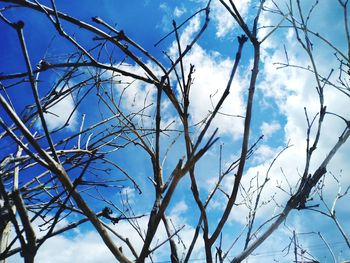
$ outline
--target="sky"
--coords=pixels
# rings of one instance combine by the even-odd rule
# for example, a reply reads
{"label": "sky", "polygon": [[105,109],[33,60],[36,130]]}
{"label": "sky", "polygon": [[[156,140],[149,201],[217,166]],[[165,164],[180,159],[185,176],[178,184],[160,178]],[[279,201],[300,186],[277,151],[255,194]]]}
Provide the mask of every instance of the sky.
{"label": "sky", "polygon": [[[248,162],[242,181],[243,188],[255,187],[264,180],[268,171],[269,180],[262,193],[262,204],[257,213],[256,226],[278,213],[289,198],[288,191],[296,185],[304,168],[307,125],[304,107],[311,119],[318,113],[319,105],[314,75],[307,70],[311,66],[307,55],[296,39],[295,31],[284,21],[281,27],[270,35],[272,25],[277,25],[283,17],[269,12],[262,12],[259,24],[258,37],[270,36],[262,43],[260,68],[254,102],[250,144],[256,142],[260,136],[265,135]],[[206,6],[206,0],[173,1],[141,0],[119,1],[78,1],[57,1],[57,9],[91,24],[91,17],[98,16],[127,35],[167,66],[169,62],[164,53],[176,58],[177,49],[174,35],[169,36],[157,46],[153,45],[172,30],[172,19],[179,25],[198,10]],[[213,0],[211,4],[210,21],[207,30],[184,59],[184,68],[187,73],[191,64],[195,65],[194,81],[191,91],[190,113],[192,124],[200,122],[213,108],[226,86],[237,49],[237,36],[242,34],[236,23],[218,0]],[[205,198],[217,181],[219,168],[223,169],[238,157],[242,137],[246,100],[253,58],[252,46],[248,44],[243,48],[242,60],[232,84],[231,91],[208,133],[218,128],[219,140],[200,161],[196,168],[200,197]],[[350,250],[330,219],[313,211],[293,211],[283,225],[260,247],[248,258],[247,262],[291,262],[294,253],[287,253],[292,234],[296,232],[300,246],[323,262],[332,262],[332,256],[319,234],[327,241],[338,262],[350,258]],[[90,226],[85,225],[66,234],[50,239],[38,252],[36,262],[115,262],[113,257]],[[66,54],[75,51],[74,47],[56,33],[46,17],[35,12],[15,7],[1,13],[12,21],[24,20],[25,25],[24,31],[33,68],[44,56],[48,61],[55,62],[63,60]],[[142,191],[142,195],[128,182],[123,188],[106,192],[116,202],[127,197],[136,214],[146,214],[138,222],[141,228],[146,227],[149,213],[154,195],[148,177],[151,173],[151,162],[143,151],[136,147],[128,147],[113,154],[112,158],[133,176]],[[342,10],[337,1],[322,0],[314,7],[308,26],[326,38],[344,54],[348,54]],[[199,216],[196,205],[190,191],[189,178],[185,176],[175,193],[174,198],[166,212],[175,226],[184,228],[179,232],[183,242],[178,244],[181,251],[188,246]],[[346,142],[331,162],[324,183],[324,201],[330,208],[340,188],[333,176],[339,180],[341,186],[340,193],[344,192],[350,184],[350,144]],[[0,20],[0,75],[26,71],[15,31]],[[128,86],[115,84],[112,88],[122,97],[121,106],[124,112],[135,112],[156,101],[156,91],[153,85],[136,82]],[[319,144],[310,165],[310,172],[314,171],[337,141],[345,126],[344,121],[334,115],[328,114],[325,119]],[[244,228],[254,195],[246,197],[243,190],[237,202],[247,204],[235,206],[230,216],[222,237],[226,250]],[[68,127],[53,137],[56,139],[79,130],[83,114],[86,114],[86,124],[94,123],[105,109],[97,103],[96,97],[89,95],[70,118]],[[330,79],[337,84],[339,65],[335,51],[322,41],[312,38],[315,61],[320,75],[325,77],[334,69]],[[177,136],[176,132],[162,137],[161,157],[165,158],[163,170],[168,175],[185,152],[183,141],[172,142]],[[349,97],[327,84],[324,98],[327,110],[349,120]],[[50,131],[63,125],[76,105],[73,97],[69,96],[51,108],[54,113],[45,115]],[[18,113],[34,101],[29,86],[25,84],[19,87],[6,89]],[[179,30],[182,46],[188,44],[204,23],[204,15],[196,15]],[[349,207],[350,195],[346,195],[337,202],[337,215],[346,233],[350,234]],[[162,99],[162,127],[170,125],[176,130],[179,120],[169,101]],[[250,26],[257,9],[257,0],[235,1],[243,18]],[[210,220],[215,224],[223,210],[227,198],[224,194],[216,196],[208,207]],[[135,242],[137,248],[141,248],[142,242],[128,222],[122,221],[112,227]],[[91,36],[66,23],[62,23],[63,28],[85,46],[93,46]],[[43,94],[58,80],[59,72],[43,73],[39,91]],[[198,242],[193,254],[192,261],[204,262],[205,255],[202,242]],[[13,150],[10,139],[0,139],[1,159]],[[154,253],[154,262],[168,262],[167,247]],[[231,172],[222,183],[222,192],[230,192],[234,176]],[[152,117],[141,119],[136,118],[135,122],[147,128],[154,124]],[[243,239],[229,253],[229,260],[241,251]],[[125,63],[122,67],[135,72],[142,72],[138,65]],[[164,230],[161,226],[156,236],[159,243],[167,237]],[[309,1],[301,6],[306,14],[315,2]],[[274,159],[288,144],[289,147],[278,158],[270,170],[270,166]],[[42,132],[41,124],[37,122],[31,130]],[[316,191],[310,204],[320,204]],[[12,263],[21,262],[20,255],[8,259]],[[306,68],[282,67],[288,60],[291,65],[296,65]],[[145,109],[144,114],[152,116],[154,107]],[[1,118],[10,123],[4,111],[0,108]],[[150,61],[143,57],[143,61],[158,73]],[[285,11],[286,7],[285,1],[275,1]],[[115,51],[115,61],[120,63],[121,54]],[[273,7],[273,2],[266,0],[266,7]],[[3,85],[8,86],[12,81],[3,81]],[[8,5],[0,1],[0,9]],[[130,78],[124,77],[121,81],[128,82]],[[110,77],[112,73],[106,72],[104,77]],[[50,5],[50,1],[42,1],[43,4]],[[63,226],[68,222],[64,220],[59,224]],[[316,134],[312,128],[311,139]],[[322,203],[319,209],[326,211]],[[220,151],[222,158],[220,166]]]}

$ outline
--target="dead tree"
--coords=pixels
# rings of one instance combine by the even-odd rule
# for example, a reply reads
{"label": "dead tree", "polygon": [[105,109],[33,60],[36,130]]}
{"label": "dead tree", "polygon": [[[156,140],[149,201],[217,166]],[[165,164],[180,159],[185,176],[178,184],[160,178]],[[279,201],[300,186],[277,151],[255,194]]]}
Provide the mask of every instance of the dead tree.
{"label": "dead tree", "polygon": [[[286,12],[276,4],[272,9],[265,7],[267,1],[259,1],[252,10],[253,19],[244,19],[233,1],[219,0],[240,29],[235,46],[235,54],[226,85],[206,117],[199,124],[192,121],[190,103],[197,98],[191,97],[197,65],[188,65],[186,59],[206,30],[210,20],[211,1],[181,24],[173,23],[173,30],[165,38],[173,37],[177,53],[175,57],[166,53],[168,60],[159,59],[128,36],[123,30],[119,30],[98,17],[93,17],[91,24],[59,11],[54,0],[47,7],[38,1],[1,0],[5,6],[0,12],[1,23],[11,28],[16,35],[25,70],[19,73],[6,72],[0,75],[1,87],[0,101],[1,117],[0,121],[1,129],[0,138],[3,151],[0,163],[1,180],[0,185],[1,209],[0,213],[1,261],[19,252],[26,262],[33,262],[42,244],[52,237],[75,228],[88,221],[117,261],[124,262],[144,262],[163,246],[167,245],[171,262],[188,262],[193,254],[195,245],[203,241],[206,262],[227,260],[232,246],[238,242],[243,243],[242,250],[230,262],[242,262],[284,222],[292,210],[307,209],[311,193],[327,172],[327,166],[350,135],[349,120],[332,112],[328,112],[324,100],[324,88],[330,86],[349,96],[349,87],[343,76],[348,73],[350,53],[344,54],[325,38],[309,28],[300,1],[290,1]],[[263,136],[254,141],[251,137],[253,106],[261,62],[262,45],[278,29],[282,29],[286,26],[295,30],[296,39],[308,56],[314,76],[319,105],[318,114],[310,120],[307,111],[306,158],[304,170],[289,199],[278,213],[257,227],[256,214],[262,203],[261,195],[270,178],[270,168],[289,145],[285,146],[271,161],[270,167],[261,181],[258,176],[250,179],[250,187],[245,188],[242,180],[247,170],[247,164]],[[204,156],[218,141],[218,130],[213,125],[229,95],[247,44],[253,51],[249,82],[245,83],[246,101],[240,149],[231,152],[237,157],[224,168],[220,167],[218,179],[204,198],[199,186],[197,170]],[[33,65],[27,41],[25,17],[9,16],[6,12],[19,7],[32,11],[46,18],[52,30],[75,51],[60,57],[44,56]],[[192,195],[198,216],[197,224],[189,245],[180,256],[175,240],[181,236],[182,227],[173,226],[167,213],[181,182],[186,180],[191,184],[185,189]],[[319,75],[313,54],[310,35],[328,44],[340,58],[340,84],[335,84],[330,77]],[[328,114],[345,120],[344,131],[338,135],[339,139],[314,170],[310,170],[310,162],[321,138],[324,119]],[[222,234],[241,195],[249,212],[244,234],[235,237],[230,244],[222,244]],[[151,199],[150,210],[139,213],[124,199],[122,208],[109,197],[109,193],[132,186],[139,194]],[[130,149],[143,155],[149,162],[151,176],[140,179],[129,173],[116,154],[126,155],[132,160]],[[124,96],[136,84],[143,85],[145,94],[138,108],[124,105]],[[64,122],[55,126],[48,122],[59,105],[71,100],[73,105]],[[280,16],[281,22],[271,27],[267,34],[260,36],[260,17],[267,12]],[[185,44],[181,38],[182,29],[195,17],[201,17],[201,27]],[[218,195],[225,195],[224,210],[213,221],[208,208]],[[30,99],[26,98],[27,104],[17,108],[12,90],[30,89]],[[135,232],[125,237],[110,226],[121,221],[129,222]],[[165,169],[164,160],[171,157],[170,149],[176,144],[182,145],[180,157],[172,158],[173,166]],[[164,124],[166,113],[162,106],[165,102],[171,105],[176,121]],[[80,129],[68,129],[80,108],[91,110],[79,118]],[[157,233],[163,226],[168,238],[157,243]],[[232,174],[234,179],[226,192],[221,185]],[[142,239],[142,247],[135,248],[132,234]],[[67,26],[76,28],[78,37],[66,31]],[[141,218],[147,218],[147,225],[143,228],[138,223]],[[338,3],[343,6],[346,24],[347,1]],[[89,41],[79,41],[79,33],[89,37]],[[316,134],[312,137],[310,132],[316,125]],[[58,227],[59,223],[69,221],[66,226]],[[14,238],[10,238],[9,229],[14,232]],[[37,224],[44,234],[39,236]],[[280,67],[297,66],[286,63]],[[349,33],[346,26],[346,36],[349,41]],[[117,93],[115,85],[122,87]]]}

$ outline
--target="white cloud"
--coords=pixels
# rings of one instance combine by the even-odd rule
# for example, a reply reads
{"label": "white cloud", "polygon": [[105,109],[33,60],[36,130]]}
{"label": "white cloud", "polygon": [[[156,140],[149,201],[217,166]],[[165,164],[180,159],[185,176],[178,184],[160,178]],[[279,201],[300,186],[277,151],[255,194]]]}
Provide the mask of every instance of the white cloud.
{"label": "white cloud", "polygon": [[266,122],[263,122],[260,128],[262,133],[265,137],[266,138],[268,138],[281,128],[281,125],[276,121],[274,121],[270,123]]}
{"label": "white cloud", "polygon": [[179,18],[184,15],[187,11],[187,10],[184,5],[178,6],[177,6],[173,9],[174,8],[170,7],[168,3],[164,2],[159,5],[159,9],[165,14],[161,17],[158,27],[160,26],[163,30],[167,32],[168,31],[173,30],[172,21],[173,18]]}
{"label": "white cloud", "polygon": [[175,17],[179,17],[183,15],[187,10],[186,9],[184,6],[180,7],[177,6],[177,8],[176,6],[173,13]]}
{"label": "white cloud", "polygon": [[[134,81],[128,77],[121,77],[122,84],[116,84],[115,88],[121,96],[119,99],[121,104],[123,108],[131,112],[136,112],[140,111],[146,107],[145,112],[149,113],[150,111],[149,105],[150,105],[154,102],[154,98],[156,90],[154,85],[145,84],[140,81]],[[136,74],[143,75],[143,70],[139,66],[135,65],[134,66],[130,65],[121,65],[120,68],[134,73]]]}
{"label": "white cloud", "polygon": [[129,204],[133,205],[135,202],[135,188],[127,187],[124,188],[123,187],[120,193],[120,198]]}
{"label": "white cloud", "polygon": [[188,206],[185,201],[180,201],[178,202],[177,202],[175,206],[174,206],[170,212],[171,215],[179,215],[183,214],[188,211]]}
{"label": "white cloud", "polygon": [[259,145],[253,156],[255,162],[262,163],[260,162],[265,162],[266,160],[270,160],[274,158],[276,156],[278,149],[276,149],[267,145]]}
{"label": "white cloud", "polygon": [[[51,130],[62,127],[67,121],[69,118],[69,123],[68,121],[69,126],[67,128],[72,130],[76,129],[77,123],[77,119],[78,113],[76,109],[73,113],[73,111],[75,107],[75,104],[71,94],[69,95],[64,98],[55,104],[47,110],[47,113],[43,113],[48,127]],[[42,124],[38,121],[37,126],[41,125]]]}
{"label": "white cloud", "polygon": [[[34,262],[42,263],[46,262],[59,263],[79,262],[96,263],[100,262],[111,263],[117,261],[105,245],[99,235],[94,230],[81,230],[77,227],[75,230],[63,235],[58,235],[47,240],[39,249]],[[108,225],[122,236],[128,238],[137,252],[140,252],[143,244],[144,243],[131,224],[126,221],[121,221],[114,225],[110,224]],[[189,246],[193,236],[194,230],[191,226],[186,226],[179,232],[179,236],[185,245],[185,247],[176,242],[178,246],[178,252],[180,257]],[[156,261],[169,259],[169,244],[165,244],[159,249],[151,257]],[[158,244],[167,239],[167,234],[161,223],[150,248],[156,247]],[[171,217],[173,223],[176,228],[184,225],[185,220],[180,217],[181,212],[184,208],[184,202],[178,206],[179,209],[175,217]],[[122,246],[123,252],[128,258],[133,259],[133,256],[126,245],[111,234],[118,246]],[[138,219],[137,224],[140,228],[143,234],[148,224],[149,216]],[[197,255],[204,251],[201,242],[198,242],[192,254]],[[8,263],[18,263],[24,260],[17,254],[9,259]],[[65,223],[61,222],[60,225],[64,225]]]}
{"label": "white cloud", "polygon": [[[190,93],[190,98],[192,98],[190,105],[190,112],[193,123],[197,123],[203,121],[214,109],[225,90],[233,63],[231,60],[222,58],[213,53],[209,53],[199,46],[196,45],[185,61],[189,61],[195,65],[194,81]],[[233,138],[237,138],[242,134],[243,118],[231,116],[240,116],[244,115],[243,87],[244,80],[240,77],[238,72],[235,77],[231,86],[229,95],[219,111],[220,113],[217,115],[212,124],[212,129],[219,128],[219,134],[226,133],[231,134]]]}
{"label": "white cloud", "polygon": [[[220,38],[225,37],[228,33],[232,32],[235,27],[236,27],[236,23],[231,15],[222,4],[218,1],[212,1],[211,8],[211,13],[213,17],[213,19],[216,23],[216,36]],[[246,17],[248,9],[250,4],[250,0],[246,0],[248,1],[235,1],[235,4],[242,17]],[[225,4],[226,3],[230,6],[231,6],[229,2],[230,1],[225,0]]]}
{"label": "white cloud", "polygon": [[[118,76],[117,80],[121,83],[114,84],[116,105],[123,111],[126,117],[130,120],[137,126],[143,128],[149,128],[153,121],[154,117],[155,102],[156,90],[155,86],[145,83],[141,81],[135,80],[130,77]],[[124,63],[117,67],[123,70],[142,76],[146,75],[144,70],[140,66]],[[109,78],[113,77],[113,72],[107,71],[104,77]],[[157,75],[157,71],[154,67],[153,69],[151,64],[147,64],[148,68],[149,66]]]}
{"label": "white cloud", "polygon": [[[81,262],[94,263],[102,262],[111,263],[116,261],[113,255],[106,246],[96,231],[92,230],[87,230],[81,231],[78,227],[74,231],[64,235],[60,235],[50,238],[41,246],[36,255],[35,262],[42,263],[46,262],[59,263]],[[143,244],[142,240],[133,227],[126,221],[121,221],[115,225],[110,224],[108,225],[124,237],[128,237],[136,250],[136,251],[140,252]],[[129,258],[133,259],[133,257],[127,246],[110,233],[111,236],[117,244],[123,248],[123,252]],[[146,229],[148,221],[148,217],[144,217],[138,220],[138,223],[141,229]],[[160,240],[166,239],[166,233],[162,228],[157,234],[156,242]],[[10,258],[9,263],[17,263],[24,261],[17,256]],[[156,259],[159,253],[156,253],[154,258]],[[151,245],[154,246],[155,242]]]}
{"label": "white cloud", "polygon": [[104,262],[109,263],[115,262],[115,258],[104,244],[99,236],[94,232],[89,231],[75,236],[73,238],[69,238],[64,236],[58,236],[51,239],[46,243],[43,246],[38,252],[36,258],[36,262],[53,262],[51,263],[58,262],[62,263],[77,262],[85,262],[89,263]]}
{"label": "white cloud", "polygon": [[[195,44],[184,60],[186,76],[189,71],[189,64],[195,65],[195,71],[193,75],[194,80],[190,92],[190,115],[193,123],[198,123],[204,121],[214,109],[217,103],[221,97],[227,85],[234,61],[222,57],[219,53],[207,51],[197,44]],[[246,79],[240,75],[240,70],[238,70],[231,86],[229,95],[222,106],[211,127],[214,129],[220,126],[219,133],[224,133],[232,135],[235,140],[242,133],[243,119],[237,116],[244,116],[244,102],[243,95]],[[200,21],[198,17],[191,20],[190,24],[186,28],[181,36],[180,40],[183,47],[189,44],[193,37],[200,27]],[[177,57],[177,46],[174,42],[169,53],[172,56]],[[181,94],[179,87],[178,92]],[[235,125],[231,125],[234,121]]]}

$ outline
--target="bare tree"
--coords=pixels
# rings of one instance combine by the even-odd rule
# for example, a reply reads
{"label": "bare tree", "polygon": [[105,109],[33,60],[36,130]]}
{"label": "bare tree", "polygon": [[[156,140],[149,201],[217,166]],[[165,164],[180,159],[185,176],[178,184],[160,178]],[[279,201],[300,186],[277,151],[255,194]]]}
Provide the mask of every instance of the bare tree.
{"label": "bare tree", "polygon": [[[336,217],[334,207],[329,208],[323,200],[319,185],[327,175],[327,167],[342,145],[346,143],[350,135],[349,120],[335,112],[327,112],[324,89],[331,88],[349,98],[350,37],[347,18],[348,1],[338,1],[344,13],[344,31],[349,45],[346,53],[321,34],[314,32],[308,23],[317,2],[307,12],[299,0],[289,2],[286,7],[272,1],[256,1],[249,18],[244,18],[233,1],[219,1],[238,26],[235,55],[226,85],[208,110],[207,116],[198,123],[192,118],[190,105],[196,98],[191,96],[197,65],[192,65],[187,59],[209,25],[212,0],[180,24],[173,21],[173,30],[158,42],[173,37],[176,55],[164,52],[167,59],[158,58],[132,39],[122,30],[118,30],[99,17],[93,17],[91,24],[59,11],[54,0],[47,7],[38,1],[2,0],[4,6],[0,11],[1,23],[12,29],[16,35],[25,70],[19,73],[6,72],[0,75],[1,132],[0,136],[2,152],[0,164],[1,177],[0,186],[1,208],[0,220],[1,246],[1,261],[20,252],[26,262],[34,262],[38,250],[48,239],[77,227],[89,221],[117,261],[124,262],[146,262],[162,247],[168,245],[170,262],[189,262],[196,246],[202,242],[206,262],[242,262],[284,223],[291,211],[315,209],[308,204],[317,192],[328,210],[322,214],[332,219],[348,244],[349,239]],[[305,165],[301,174],[290,174],[285,178],[297,178],[297,184],[281,190],[289,193],[287,203],[277,203],[272,193],[266,201],[262,196],[270,180],[271,170],[277,160],[291,145],[285,145],[271,160],[267,172],[248,179],[248,185],[243,183],[248,163],[263,138],[259,136],[255,139],[251,137],[254,100],[262,60],[261,55],[264,43],[278,30],[294,29],[295,39],[308,57],[308,62],[298,65],[290,63],[286,52],[286,62],[277,64],[281,68],[298,68],[312,73],[319,109],[315,116],[310,116],[306,107],[306,141]],[[218,130],[213,123],[222,114],[221,109],[228,100],[246,44],[252,49],[249,81],[245,85],[246,92],[244,116],[229,116],[233,126],[243,120],[240,148],[230,151],[230,157],[223,156],[222,145],[218,146]],[[56,32],[61,41],[69,44],[72,49],[57,57],[49,46],[46,55],[33,64],[26,34],[27,22],[22,12],[18,14],[11,13],[21,7],[46,18],[52,31]],[[185,190],[193,197],[197,223],[188,247],[180,250],[176,241],[180,239],[183,226],[174,225],[168,211],[180,184],[185,181],[190,185]],[[326,115],[344,120],[344,131],[334,136],[339,138],[315,167],[310,165],[321,139]],[[204,194],[200,191],[198,170],[204,157],[214,147],[219,147],[219,174],[211,190]],[[325,43],[334,52],[339,63],[339,78],[333,79],[334,69],[326,77],[320,74],[313,50],[313,41]],[[236,206],[245,206],[248,210],[246,225],[242,231],[228,243],[221,237]],[[141,179],[130,173],[119,155],[133,163],[136,154],[149,161],[150,175]],[[146,211],[129,202],[127,193],[116,202],[110,196],[130,187],[150,201]],[[202,25],[187,43],[181,37],[182,29],[194,19],[199,17]],[[263,221],[257,220],[257,213],[262,206],[275,201],[280,211]],[[52,124],[49,120],[57,116],[57,107],[69,101],[73,105],[63,122]],[[225,201],[220,215],[212,216],[209,208],[219,195]],[[280,18],[280,22],[273,25],[260,25],[261,15],[272,14]],[[118,230],[120,220],[129,223],[135,233],[124,237]],[[21,89],[31,89],[30,98],[23,98],[24,104],[13,103]],[[294,261],[298,262],[298,244],[296,235],[293,231]],[[174,116],[168,121],[164,103],[170,104]],[[138,105],[126,105],[125,98],[131,94]],[[231,259],[230,250],[239,243],[240,251]],[[167,236],[162,240],[158,240],[159,228],[164,228]],[[141,86],[144,94],[140,96],[132,90],[135,85]],[[142,247],[135,247],[134,235],[142,240]],[[81,128],[69,129],[77,118]],[[180,147],[180,154],[171,152],[176,145]],[[336,201],[347,193],[348,189],[343,193],[336,194]],[[86,111],[81,117],[76,117],[79,109]],[[138,222],[146,219],[147,224],[143,226]],[[76,34],[70,33],[68,29],[75,28]]]}

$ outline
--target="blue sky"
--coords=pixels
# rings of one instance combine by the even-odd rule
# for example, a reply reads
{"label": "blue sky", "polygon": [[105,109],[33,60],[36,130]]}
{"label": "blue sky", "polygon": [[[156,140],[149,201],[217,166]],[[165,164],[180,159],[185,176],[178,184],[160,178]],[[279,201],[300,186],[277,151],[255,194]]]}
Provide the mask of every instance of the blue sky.
{"label": "blue sky", "polygon": [[[288,144],[293,145],[279,157],[269,173],[270,179],[262,194],[262,201],[267,203],[258,210],[256,226],[278,213],[288,199],[288,195],[283,191],[296,184],[303,170],[305,159],[305,137],[307,126],[304,111],[306,106],[309,116],[314,116],[319,109],[314,77],[310,72],[293,67],[278,69],[278,63],[286,63],[285,48],[290,62],[307,68],[310,64],[305,53],[297,42],[294,30],[285,27],[277,30],[262,44],[261,61],[254,107],[250,143],[254,143],[264,133],[264,137],[253,156],[248,162],[242,183],[244,187],[256,186],[255,176],[262,182],[273,159]],[[125,33],[168,67],[169,63],[163,51],[175,58],[177,49],[172,35],[155,47],[155,43],[172,30],[172,18],[179,24],[206,4],[204,0],[181,1],[135,1],[57,1],[57,9],[91,24],[91,17],[98,16]],[[195,65],[194,83],[191,92],[190,114],[192,123],[198,123],[208,114],[226,86],[237,47],[236,36],[242,33],[233,20],[217,0],[213,0],[211,6],[211,19],[207,30],[185,59],[184,68],[188,71],[190,63]],[[218,178],[220,148],[222,152],[222,170],[238,157],[242,134],[244,110],[250,74],[253,48],[248,43],[243,50],[242,62],[234,79],[230,94],[213,123],[211,132],[218,128],[219,140],[197,165],[196,172],[201,196],[204,201]],[[331,256],[321,238],[315,233],[320,232],[329,243],[339,261],[350,258],[350,252],[331,220],[312,211],[293,211],[284,225],[251,256],[248,262],[270,262],[274,259],[289,263],[293,257],[292,253],[285,257],[286,251],[281,251],[288,246],[293,230],[297,232],[300,245],[323,262],[331,262]],[[86,225],[66,235],[53,238],[38,251],[37,262],[115,262],[91,227]],[[136,214],[147,214],[137,222],[144,229],[147,224],[147,218],[154,196],[148,176],[151,176],[151,163],[146,154],[136,146],[112,153],[111,158],[122,166],[136,181],[142,191],[141,196],[131,183],[125,181],[123,189],[101,190],[111,199],[120,205],[119,197],[127,195]],[[2,12],[11,21],[23,20],[25,24],[24,32],[33,67],[44,57],[51,62],[61,61],[67,53],[75,51],[74,47],[56,33],[46,17],[34,11],[16,8]],[[331,41],[344,55],[348,52],[341,9],[335,1],[323,0],[317,5],[311,17],[309,26],[314,32],[318,32]],[[189,178],[185,177],[180,183],[167,212],[176,227],[185,226],[180,235],[187,246],[198,220],[199,213],[190,191]],[[26,71],[15,31],[0,20],[0,73],[5,74]],[[125,85],[114,85],[117,94],[122,94],[121,108],[126,112],[133,112],[155,101],[156,91],[153,86],[136,82],[125,90]],[[100,105],[93,91],[71,118],[69,127],[54,136],[55,141],[79,129],[82,114],[86,114],[86,125],[97,122],[101,114],[109,115],[107,109]],[[311,163],[311,172],[317,167],[337,140],[345,124],[335,116],[326,117],[319,146]],[[238,202],[245,199],[246,203],[234,208],[223,233],[225,250],[245,226],[249,203],[243,192]],[[339,65],[332,49],[320,41],[314,41],[313,50],[321,76],[327,76],[332,68],[336,70],[331,79],[336,82]],[[184,142],[179,138],[166,156],[167,150],[179,133],[170,133],[162,138],[161,158],[167,157],[163,167],[165,174],[169,174],[181,156],[185,155]],[[340,179],[343,191],[350,185],[349,162],[350,146],[347,142],[327,169]],[[328,110],[349,119],[349,98],[330,86],[325,88],[325,102]],[[45,115],[51,130],[63,125],[75,104],[73,97],[68,97],[51,109],[56,115]],[[17,111],[21,111],[25,105],[34,103],[29,85],[22,84],[20,93],[18,87],[7,90]],[[192,39],[203,23],[204,15],[198,15],[184,25],[180,32],[183,47]],[[345,196],[337,203],[337,215],[346,233],[350,234],[349,210],[348,206],[349,196]],[[226,200],[224,195],[217,194],[208,208],[213,227],[222,212]],[[236,2],[242,15],[250,25],[256,11],[256,0]],[[75,36],[86,48],[93,45],[91,34],[84,34],[76,27],[63,23],[64,30]],[[174,122],[171,127],[178,128],[178,119],[168,100],[164,99],[162,105],[164,114],[162,126]],[[326,178],[325,201],[330,207],[339,189],[336,182],[329,173]],[[57,80],[61,73],[49,72],[42,74],[39,92],[45,94]],[[124,221],[113,227],[123,235],[135,240],[137,249],[141,247],[141,241],[133,229]],[[261,26],[276,25],[282,17],[264,11],[260,20]],[[1,159],[14,149],[8,139],[1,139]],[[193,259],[204,259],[203,244],[199,241],[193,254]],[[167,261],[167,247],[154,254],[155,262]],[[229,174],[222,184],[222,190],[229,192],[235,174]],[[154,120],[150,117],[142,119],[134,118],[138,125],[151,126]],[[140,68],[128,61],[125,69],[140,73]],[[272,29],[262,27],[259,31],[259,37],[263,39]],[[233,256],[241,251],[243,239],[229,254]],[[165,230],[161,228],[157,233],[160,242],[165,238]],[[117,63],[123,56],[116,50],[114,54]],[[86,196],[98,210],[100,203]],[[38,123],[33,127],[33,131],[43,132]],[[321,203],[316,192],[312,204]],[[1,119],[9,120],[1,107]],[[20,262],[19,256],[15,256],[8,262]],[[145,112],[152,116],[154,108],[150,107]],[[307,11],[311,3],[303,3],[303,8]],[[142,57],[156,72],[154,65]],[[276,1],[284,8],[284,1]],[[50,0],[41,2],[50,6]],[[118,178],[123,176],[118,172],[114,172]],[[109,77],[111,73],[107,71],[104,76]],[[0,2],[0,8],[7,5]],[[12,83],[4,81],[5,86]],[[125,82],[131,79],[121,78]]]}

